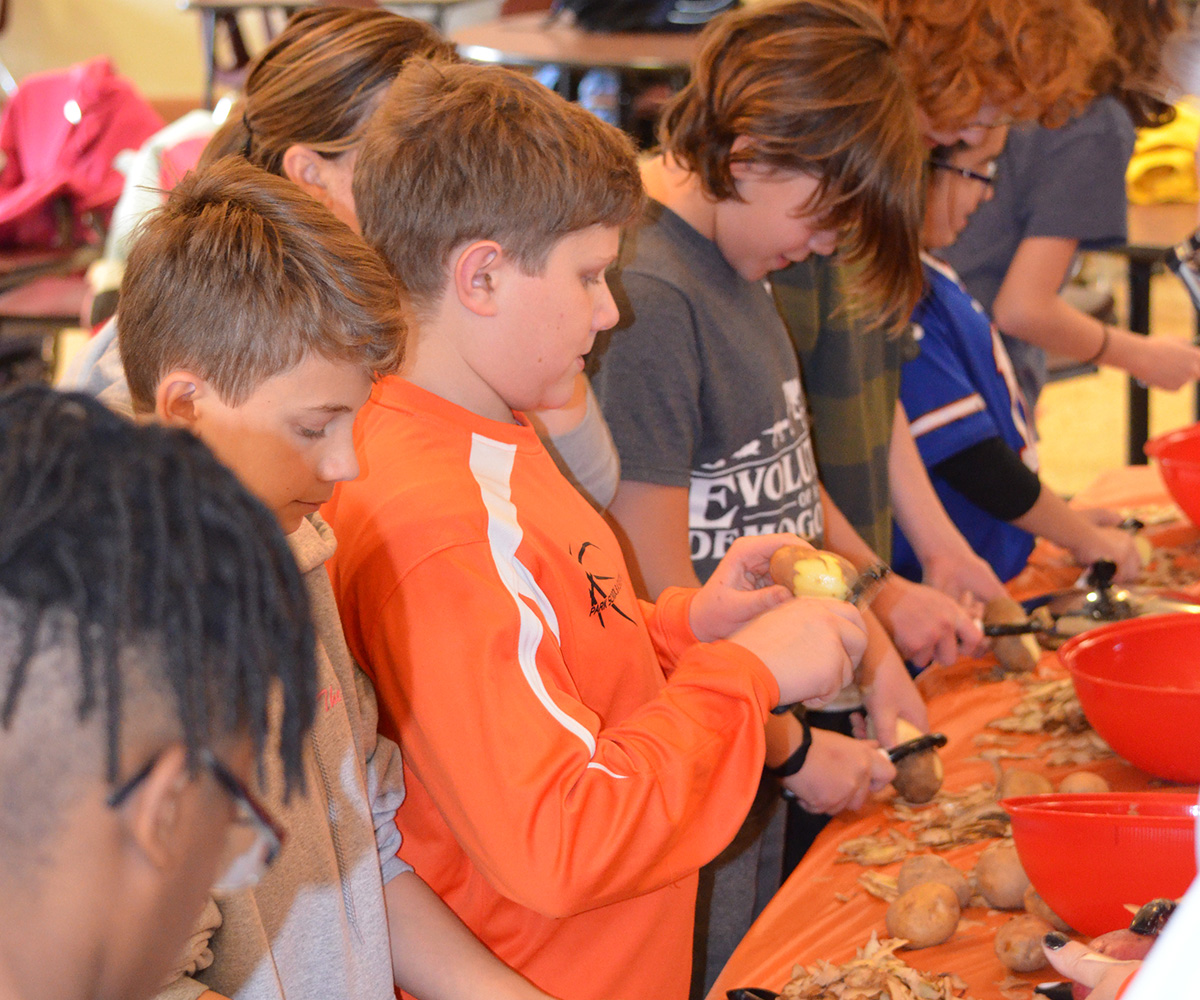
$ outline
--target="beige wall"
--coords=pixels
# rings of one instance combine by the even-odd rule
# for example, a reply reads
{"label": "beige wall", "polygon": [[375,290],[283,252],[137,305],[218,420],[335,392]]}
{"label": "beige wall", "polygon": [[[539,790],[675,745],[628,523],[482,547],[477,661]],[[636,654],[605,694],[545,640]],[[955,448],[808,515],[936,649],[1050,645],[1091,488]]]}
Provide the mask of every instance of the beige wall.
{"label": "beige wall", "polygon": [[192,12],[178,10],[173,0],[7,0],[8,14],[6,28],[0,36],[0,57],[18,81],[28,73],[65,66],[99,54],[109,54],[119,71],[133,80],[149,98],[199,97],[202,85],[198,16]]}

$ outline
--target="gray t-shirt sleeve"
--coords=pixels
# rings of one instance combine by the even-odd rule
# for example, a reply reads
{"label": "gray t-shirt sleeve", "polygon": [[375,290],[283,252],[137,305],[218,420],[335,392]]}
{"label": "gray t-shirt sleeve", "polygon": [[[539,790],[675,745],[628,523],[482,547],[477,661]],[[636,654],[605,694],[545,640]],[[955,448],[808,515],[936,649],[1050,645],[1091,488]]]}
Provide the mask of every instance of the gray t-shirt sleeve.
{"label": "gray t-shirt sleeve", "polygon": [[405,794],[402,759],[399,747],[390,739],[377,732],[377,705],[374,689],[366,675],[356,667],[355,676],[358,703],[366,752],[365,767],[368,800],[370,804],[383,883],[387,883],[400,874],[413,868],[397,856],[403,840],[395,821],[397,811],[403,802]]}
{"label": "gray t-shirt sleeve", "polygon": [[570,431],[560,435],[547,435],[535,421],[535,426],[547,449],[566,478],[598,509],[604,510],[615,496],[620,476],[620,462],[611,433],[589,381],[586,388],[585,413],[579,425]]}
{"label": "gray t-shirt sleeve", "polygon": [[699,357],[691,305],[679,290],[664,281],[636,273],[625,273],[621,278],[625,299],[621,324],[612,331],[594,363],[593,384],[620,456],[622,480],[685,488],[690,484],[694,452],[701,430],[702,363]]}

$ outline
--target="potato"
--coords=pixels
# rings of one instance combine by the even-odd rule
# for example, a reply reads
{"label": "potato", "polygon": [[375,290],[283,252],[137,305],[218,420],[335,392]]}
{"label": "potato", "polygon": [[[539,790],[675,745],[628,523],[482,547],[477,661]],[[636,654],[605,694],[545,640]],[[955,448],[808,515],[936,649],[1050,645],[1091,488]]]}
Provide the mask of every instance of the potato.
{"label": "potato", "polygon": [[[905,757],[896,763],[896,775],[892,783],[898,794],[907,801],[918,804],[931,800],[940,790],[944,776],[944,769],[940,758],[935,749]],[[896,725],[896,738],[898,743],[906,742],[924,734],[905,719],[898,719]]]}
{"label": "potato", "polygon": [[[1143,959],[1156,940],[1156,936],[1140,935],[1128,929],[1120,929],[1100,935],[1088,941],[1088,947],[1100,953],[1123,961]],[[1072,1000],[1084,1000],[1091,992],[1090,988],[1077,982],[1072,985]]]}
{"label": "potato", "polygon": [[[1013,672],[1027,673],[1035,668],[1042,652],[1035,635],[1027,635],[995,637],[992,641],[992,649],[997,660],[1004,669]],[[983,620],[985,624],[1024,624],[1029,620],[1021,606],[1009,597],[1003,596],[990,600],[985,608]]]}
{"label": "potato", "polygon": [[1026,889],[1023,896],[1024,907],[1027,913],[1045,920],[1056,929],[1062,932],[1071,932],[1072,928],[1049,907],[1034,887],[1030,884]]}
{"label": "potato", "polygon": [[788,587],[796,597],[828,597],[844,600],[850,596],[850,580],[856,575],[852,566],[841,557],[829,552],[793,545],[780,547],[773,555],[770,562],[770,575],[775,582]]}
{"label": "potato", "polygon": [[1134,535],[1133,541],[1141,561],[1144,568],[1153,558],[1154,554],[1154,547],[1150,540],[1143,535],[1139,533]]}
{"label": "potato", "polygon": [[1058,791],[1062,793],[1081,794],[1104,793],[1111,791],[1109,784],[1103,777],[1088,771],[1079,771],[1068,774],[1060,781]]}
{"label": "potato", "polygon": [[975,876],[979,890],[989,905],[997,909],[1015,910],[1023,908],[1025,889],[1031,884],[1021,864],[1013,841],[1001,841],[984,850],[976,863]]}
{"label": "potato", "polygon": [[968,905],[971,895],[971,889],[964,874],[944,859],[935,854],[912,855],[902,864],[897,877],[898,893],[903,894],[915,886],[930,882],[936,882],[947,886],[954,891],[961,909]]}
{"label": "potato", "polygon": [[1054,928],[1046,921],[1029,913],[1011,918],[997,931],[994,942],[995,952],[1005,966],[1015,972],[1030,972],[1043,968],[1048,964],[1042,945],[1043,936]]}
{"label": "potato", "polygon": [[1042,774],[1017,768],[1011,768],[1003,772],[997,793],[998,799],[1021,796],[1053,793],[1054,789],[1052,782]]}
{"label": "potato", "polygon": [[957,895],[950,887],[937,882],[927,882],[915,886],[901,895],[889,905],[886,915],[886,924],[889,935],[906,939],[909,947],[915,949],[937,945],[949,939],[956,930],[961,913]]}

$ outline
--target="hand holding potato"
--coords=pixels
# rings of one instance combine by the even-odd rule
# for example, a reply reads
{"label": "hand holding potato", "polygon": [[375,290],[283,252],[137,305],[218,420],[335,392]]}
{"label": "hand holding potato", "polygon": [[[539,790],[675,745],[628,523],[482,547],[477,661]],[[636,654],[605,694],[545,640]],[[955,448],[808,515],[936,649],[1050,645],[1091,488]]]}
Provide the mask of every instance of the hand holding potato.
{"label": "hand holding potato", "polygon": [[702,641],[726,638],[758,615],[791,599],[788,591],[773,581],[771,569],[773,555],[785,548],[800,552],[816,552],[813,548],[796,535],[782,533],[760,536],[745,536],[735,541],[710,577],[693,598],[690,613],[690,623],[694,634]]}
{"label": "hand holding potato", "polygon": [[1081,565],[1086,566],[1100,560],[1111,560],[1117,567],[1113,579],[1117,583],[1130,583],[1136,581],[1140,575],[1144,565],[1143,550],[1139,547],[1137,536],[1123,529],[1108,527],[1094,528],[1094,537],[1088,544],[1071,553]]}
{"label": "hand holding potato", "polygon": [[898,722],[906,721],[922,732],[928,731],[928,717],[924,702],[912,678],[886,632],[868,608],[863,617],[867,623],[869,640],[857,677],[864,705],[867,711],[875,737],[884,746],[891,746],[900,741],[897,731]]}
{"label": "hand holding potato", "polygon": [[818,598],[790,600],[758,616],[732,634],[729,639],[759,656],[775,677],[780,689],[780,704],[804,703],[809,707],[822,707],[850,682],[867,644],[865,625],[859,611],[847,602]]}
{"label": "hand holding potato", "polygon": [[1058,973],[1089,989],[1088,1000],[1114,1000],[1123,985],[1141,966],[1141,961],[1120,961],[1099,953],[1078,942],[1068,941],[1056,948],[1051,948],[1043,945],[1046,958]]}
{"label": "hand holding potato", "polygon": [[918,667],[925,667],[935,661],[947,665],[953,663],[961,654],[976,655],[986,648],[982,630],[965,608],[941,592],[891,574],[879,589],[871,608],[884,625],[902,656]]}
{"label": "hand holding potato", "polygon": [[794,775],[781,779],[783,786],[795,794],[800,805],[808,812],[832,815],[843,811],[860,809],[870,793],[882,789],[893,779],[895,769],[873,741],[859,740],[831,731],[812,728],[812,743],[803,767]]}

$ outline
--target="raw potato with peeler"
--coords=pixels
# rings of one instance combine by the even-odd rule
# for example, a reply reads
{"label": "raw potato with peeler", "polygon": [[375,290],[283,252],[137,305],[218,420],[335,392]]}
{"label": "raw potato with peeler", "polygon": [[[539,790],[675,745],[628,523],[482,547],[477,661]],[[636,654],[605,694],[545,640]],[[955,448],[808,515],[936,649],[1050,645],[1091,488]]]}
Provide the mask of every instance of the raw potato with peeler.
{"label": "raw potato with peeler", "polygon": [[793,545],[780,547],[770,560],[770,575],[775,582],[786,587],[797,597],[824,597],[848,601],[857,606],[882,577],[873,567],[860,575],[848,560],[832,552]]}
{"label": "raw potato with peeler", "polygon": [[[832,552],[801,545],[785,545],[776,550],[770,560],[769,572],[772,580],[788,589],[796,598],[810,598],[815,597],[846,601],[858,606],[871,587],[881,579],[881,575],[871,570],[860,575],[848,560]],[[774,709],[775,715],[789,711],[790,705],[781,705]]]}
{"label": "raw potato with peeler", "polygon": [[[770,564],[770,573],[773,580],[789,589],[797,597],[822,597],[849,601],[864,610],[887,571],[882,567],[871,567],[860,573],[843,557],[831,552],[793,545],[782,547],[773,554]],[[897,768],[893,783],[902,796],[912,802],[924,802],[933,797],[941,787],[942,771],[936,748],[946,743],[942,734],[923,735],[919,729],[902,717],[895,720],[898,745],[889,750],[880,750]]]}

